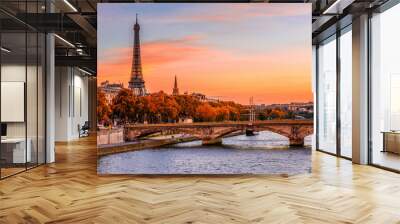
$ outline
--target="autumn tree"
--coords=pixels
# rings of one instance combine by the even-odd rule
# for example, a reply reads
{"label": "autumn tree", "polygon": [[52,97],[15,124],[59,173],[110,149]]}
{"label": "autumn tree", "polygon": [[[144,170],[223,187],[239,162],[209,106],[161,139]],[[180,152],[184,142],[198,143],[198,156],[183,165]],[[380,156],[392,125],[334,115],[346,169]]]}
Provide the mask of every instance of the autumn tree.
{"label": "autumn tree", "polygon": [[175,99],[179,106],[180,106],[179,117],[182,118],[194,118],[196,115],[196,108],[200,105],[200,101],[196,98],[192,96],[188,95],[178,95],[180,96],[175,96]]}
{"label": "autumn tree", "polygon": [[230,112],[230,108],[227,106],[221,106],[216,108],[216,121],[227,121],[229,120]]}
{"label": "autumn tree", "polygon": [[150,97],[150,103],[157,108],[156,113],[156,115],[160,121],[161,122],[168,122],[177,121],[179,118],[178,113],[179,115],[180,107],[175,100],[174,97],[167,94],[161,91],[160,92],[151,94]]}
{"label": "autumn tree", "polygon": [[214,108],[208,103],[201,103],[196,109],[196,118],[195,116],[196,121],[205,122],[215,121],[217,113],[216,112]]}
{"label": "autumn tree", "polygon": [[295,113],[292,111],[287,111],[284,117],[286,119],[294,119],[295,117]]}
{"label": "autumn tree", "polygon": [[228,105],[229,111],[229,119],[233,121],[239,121],[240,119],[240,106],[237,105],[233,106]]}
{"label": "autumn tree", "polygon": [[269,114],[268,116],[272,119],[280,119],[284,118],[284,117],[286,113],[283,111],[279,109],[273,109]]}
{"label": "autumn tree", "polygon": [[137,120],[137,114],[135,108],[136,99],[132,91],[128,89],[122,89],[113,100],[112,105],[112,118],[117,120],[121,123],[136,122]]}
{"label": "autumn tree", "polygon": [[99,90],[97,93],[97,119],[99,124],[107,125],[110,121],[111,110],[110,106],[109,106],[105,95],[103,91]]}
{"label": "autumn tree", "polygon": [[141,123],[145,122],[152,123],[176,122],[183,118],[191,118],[195,121],[199,122],[204,121],[217,121],[240,120],[240,114],[244,107],[231,101],[202,102],[196,97],[189,95],[182,95],[174,96],[167,94],[162,91],[143,96],[134,96],[131,90],[125,89],[120,91],[113,101],[112,108],[112,118],[119,121],[120,123],[133,122],[137,122]]}

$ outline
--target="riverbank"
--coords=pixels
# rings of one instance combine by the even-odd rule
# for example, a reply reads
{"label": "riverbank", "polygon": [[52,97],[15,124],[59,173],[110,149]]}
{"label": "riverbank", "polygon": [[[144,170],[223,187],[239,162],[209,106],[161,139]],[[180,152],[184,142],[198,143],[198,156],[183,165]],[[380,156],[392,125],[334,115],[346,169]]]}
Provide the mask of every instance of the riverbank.
{"label": "riverbank", "polygon": [[142,140],[135,142],[130,142],[114,144],[104,145],[98,146],[97,151],[97,155],[99,156],[103,156],[113,154],[126,152],[133,151],[144,150],[142,149],[153,148],[163,146],[180,143],[188,142],[198,140],[194,137],[180,137],[176,138],[172,138],[150,139]]}
{"label": "riverbank", "polygon": [[[98,156],[103,156],[118,153],[143,150],[150,148],[155,148],[163,146],[171,145],[179,143],[189,142],[199,140],[196,138],[191,136],[179,135],[164,135],[155,135],[157,136],[152,136],[146,139],[141,140],[133,142],[128,142],[112,144],[106,144],[98,146],[97,153]],[[224,137],[231,137],[244,134],[243,132],[234,132],[236,133],[230,133]]]}

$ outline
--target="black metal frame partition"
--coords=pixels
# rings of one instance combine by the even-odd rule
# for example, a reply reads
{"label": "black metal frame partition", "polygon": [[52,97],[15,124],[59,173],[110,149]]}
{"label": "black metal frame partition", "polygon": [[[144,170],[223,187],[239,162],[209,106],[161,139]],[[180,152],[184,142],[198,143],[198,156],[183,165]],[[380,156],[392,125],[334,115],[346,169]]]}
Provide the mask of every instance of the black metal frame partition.
{"label": "black metal frame partition", "polygon": [[[341,110],[340,105],[341,101],[340,92],[341,70],[340,55],[340,38],[343,34],[347,32],[351,32],[351,23],[341,28],[338,25],[336,32],[322,40],[316,45],[315,51],[315,64],[316,66],[315,71],[316,77],[315,81],[316,91],[316,110],[315,114],[316,118],[315,132],[316,136],[316,150],[327,154],[343,158],[348,160],[352,160],[352,158],[348,157],[342,155],[341,150],[341,119],[340,114]],[[320,77],[319,70],[320,67],[319,62],[319,57],[320,59],[319,52],[320,44],[326,41],[336,41],[336,51],[335,49],[336,57],[336,108],[336,153],[329,152],[325,150],[320,148],[319,139],[319,94],[320,89],[319,84],[319,75]],[[333,35],[335,38],[333,39]]]}
{"label": "black metal frame partition", "polygon": [[400,170],[391,168],[386,166],[374,163],[373,158],[373,144],[372,135],[373,137],[372,128],[372,95],[373,91],[372,84],[372,59],[373,55],[372,46],[372,32],[373,30],[372,25],[373,13],[382,13],[391,8],[399,4],[400,0],[389,0],[375,9],[368,11],[368,34],[367,39],[368,43],[368,52],[367,56],[368,66],[368,78],[367,76],[368,82],[368,115],[367,113],[368,121],[368,165],[370,165],[382,169],[397,173],[400,173]]}
{"label": "black metal frame partition", "polygon": [[[316,52],[315,56],[316,64],[316,105],[317,105],[315,114],[316,118],[316,150],[325,153],[345,159],[352,160],[351,158],[342,155],[340,144],[341,140],[340,135],[341,130],[340,105],[340,80],[341,76],[340,59],[340,37],[343,33],[342,31],[351,25],[351,23],[343,28],[337,28],[337,32],[323,39],[316,44]],[[324,150],[319,148],[319,114],[318,103],[319,105],[318,95],[320,90],[319,85],[319,44],[334,36],[332,35],[336,35],[335,39],[336,43],[336,79],[336,123],[336,154]],[[367,45],[368,49],[367,58],[367,78],[368,82],[367,91],[367,98],[368,106],[367,112],[368,122],[367,126],[368,130],[368,134],[367,138],[368,144],[368,165],[394,172],[400,173],[400,170],[395,169],[378,164],[374,164],[373,157],[372,125],[372,95],[373,91],[372,84],[372,59],[373,55],[372,46],[372,29],[373,29],[371,21],[373,17],[373,13],[382,13],[387,10],[400,3],[400,0],[390,0],[375,9],[367,10],[368,16]]]}
{"label": "black metal frame partition", "polygon": [[[3,177],[2,168],[0,166],[0,180],[7,178],[26,171],[47,163],[47,155],[46,151],[47,145],[47,116],[46,112],[47,104],[46,100],[47,92],[47,48],[47,42],[46,33],[38,30],[32,27],[17,18],[15,19],[23,25],[24,29],[21,33],[25,35],[25,73],[24,96],[24,107],[25,151],[25,168],[22,170]],[[28,143],[28,127],[27,96],[28,68],[28,35],[29,33],[36,37],[35,45],[35,51],[36,61],[34,62],[36,66],[35,72],[36,76],[36,122],[34,122],[36,126],[36,135],[32,138],[36,138],[36,162],[28,164],[28,155],[27,151]],[[42,33],[42,38],[43,49],[41,50],[43,63],[42,64],[42,85],[43,90],[42,95],[42,102],[43,116],[39,117],[39,64],[39,38]],[[42,136],[43,140],[41,148],[43,154],[42,157],[43,161],[41,163],[39,160],[39,119],[43,124]],[[2,78],[2,69],[3,63],[2,53],[0,53],[0,82]],[[2,39],[3,34],[8,32],[0,31],[0,45],[3,46]],[[27,14],[27,1],[24,1],[25,5],[25,17]],[[39,13],[39,1],[37,0],[36,9]],[[1,12],[8,14],[7,12],[2,9]],[[0,157],[2,152],[0,143]],[[17,33],[20,31],[10,32],[13,33]],[[1,120],[1,114],[0,117],[0,124]]]}

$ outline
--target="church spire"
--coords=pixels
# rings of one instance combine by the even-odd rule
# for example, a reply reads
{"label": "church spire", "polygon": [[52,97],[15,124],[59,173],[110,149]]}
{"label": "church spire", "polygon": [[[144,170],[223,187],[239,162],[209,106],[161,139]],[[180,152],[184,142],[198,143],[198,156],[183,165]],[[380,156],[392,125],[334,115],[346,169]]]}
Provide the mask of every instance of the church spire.
{"label": "church spire", "polygon": [[173,94],[174,96],[179,95],[179,91],[177,82],[177,78],[175,74],[174,86],[173,90]]}

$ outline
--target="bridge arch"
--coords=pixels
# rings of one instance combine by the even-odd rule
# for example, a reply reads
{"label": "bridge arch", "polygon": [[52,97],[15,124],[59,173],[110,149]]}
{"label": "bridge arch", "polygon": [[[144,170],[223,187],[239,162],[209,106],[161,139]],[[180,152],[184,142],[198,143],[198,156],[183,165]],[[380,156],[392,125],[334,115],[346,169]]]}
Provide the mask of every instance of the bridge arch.
{"label": "bridge arch", "polygon": [[254,131],[269,131],[285,137],[289,139],[290,145],[303,145],[305,137],[313,133],[313,126],[312,121],[295,121],[291,120],[285,121],[278,120],[280,121],[270,121],[256,122],[251,124],[244,122],[238,122],[234,123],[230,122],[222,123],[215,122],[215,123],[178,124],[162,124],[130,126],[126,127],[126,133],[127,139],[135,139],[156,133],[165,131],[169,131],[173,133],[177,133],[188,134],[199,139],[203,140],[203,142],[213,142],[217,143],[222,141],[220,139],[236,131],[243,131],[250,129]]}
{"label": "bridge arch", "polygon": [[163,131],[161,130],[146,130],[144,131],[139,133],[136,137],[137,138],[142,138],[153,134],[160,133]]}

